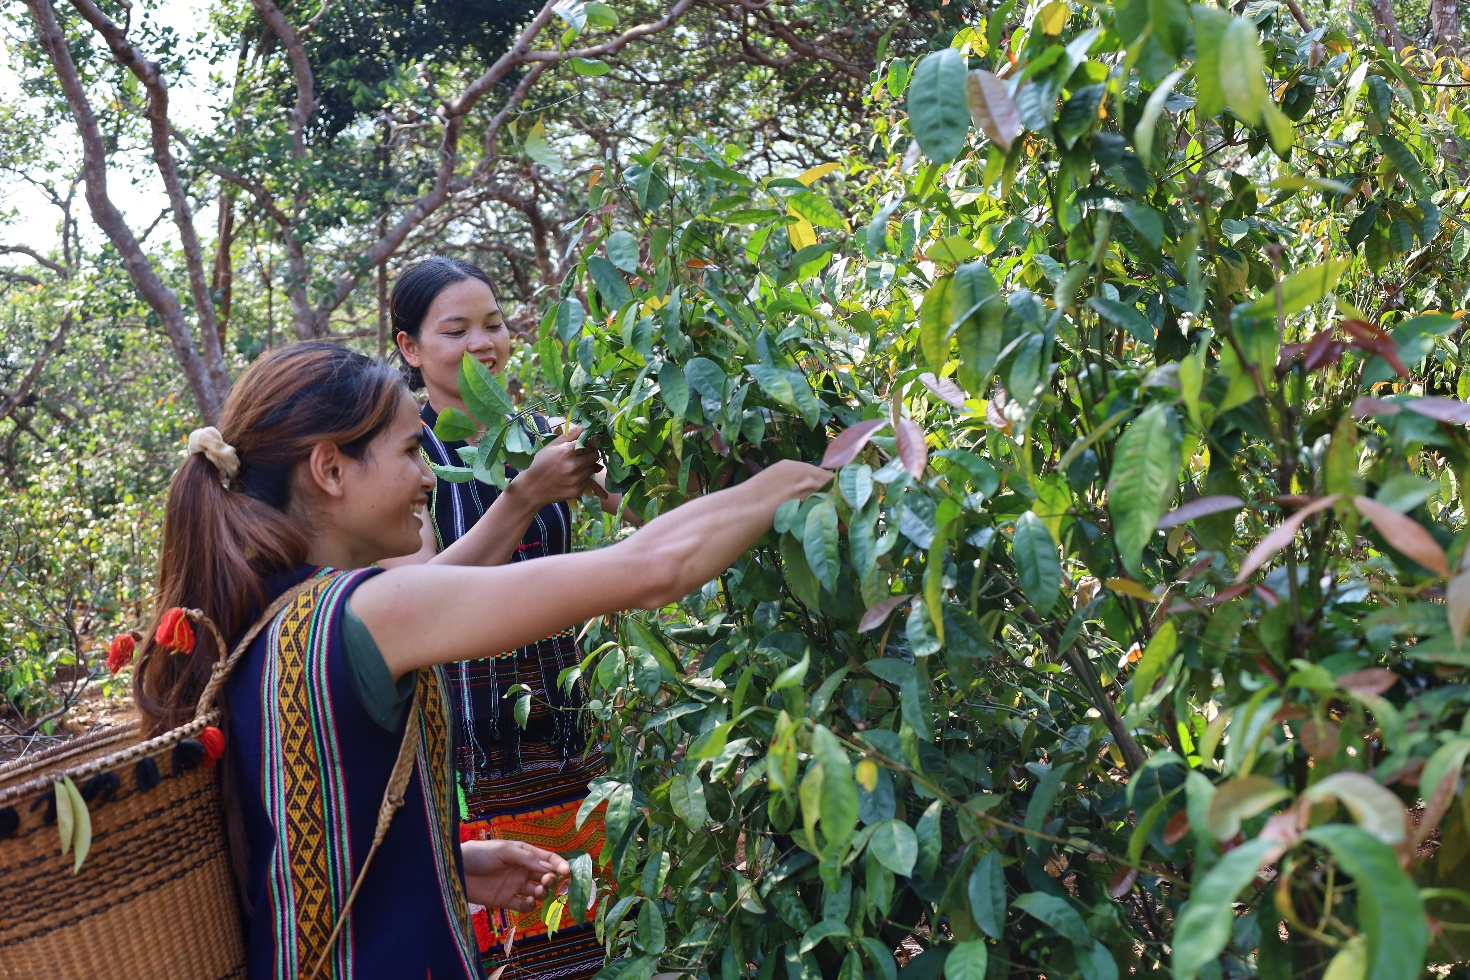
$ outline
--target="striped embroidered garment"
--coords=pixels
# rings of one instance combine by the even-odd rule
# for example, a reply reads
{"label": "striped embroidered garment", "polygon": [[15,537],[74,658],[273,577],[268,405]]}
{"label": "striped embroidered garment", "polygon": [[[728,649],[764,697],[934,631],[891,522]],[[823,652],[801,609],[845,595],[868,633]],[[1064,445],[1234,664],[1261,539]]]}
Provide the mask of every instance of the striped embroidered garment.
{"label": "striped embroidered garment", "polygon": [[[602,807],[578,829],[574,818],[588,794],[588,783],[607,772],[599,747],[588,744],[581,711],[586,699],[581,687],[568,694],[558,687],[560,672],[579,663],[581,655],[571,630],[499,656],[449,666],[446,670],[456,724],[456,770],[464,803],[462,835],[467,839],[509,839],[526,841],[570,857],[585,851],[597,860],[606,839]],[[500,912],[479,913],[486,972],[505,966],[502,980],[557,980],[593,977],[605,963],[604,951],[590,923],[578,927],[568,912],[554,933],[544,926],[540,909],[522,915]],[[458,539],[488,511],[500,490],[476,480],[456,484],[440,479],[432,493],[429,510],[440,551]],[[570,509],[564,502],[545,506],[532,521],[511,561],[518,562],[571,551]],[[425,458],[438,465],[462,465],[461,442],[445,443],[432,434],[437,413],[427,405],[423,411]],[[531,711],[524,731],[514,723],[515,698],[504,696],[514,684],[525,684],[532,694]]]}
{"label": "striped embroidered garment", "polygon": [[[248,848],[248,871],[245,886],[249,975],[254,980],[289,980],[311,974],[371,844],[378,810],[407,722],[388,732],[368,715],[355,694],[342,651],[341,614],[352,589],[379,570],[342,573],[308,567],[273,582],[267,600],[311,575],[318,579],[259,636],[229,682],[229,760],[239,788]],[[452,760],[451,721],[442,670],[432,667],[416,674],[420,743],[413,777],[322,975],[339,980],[382,977],[479,978],[484,977],[464,892]]]}

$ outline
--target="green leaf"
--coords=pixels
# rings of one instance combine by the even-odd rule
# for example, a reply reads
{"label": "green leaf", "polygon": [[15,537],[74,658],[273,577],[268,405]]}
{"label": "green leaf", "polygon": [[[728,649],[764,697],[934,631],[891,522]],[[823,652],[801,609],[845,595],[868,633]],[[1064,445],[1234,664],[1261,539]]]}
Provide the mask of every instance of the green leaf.
{"label": "green leaf", "polygon": [[586,318],[586,312],[580,301],[574,297],[568,297],[557,304],[556,323],[557,336],[565,343],[570,343],[580,331]]}
{"label": "green leaf", "polygon": [[1183,77],[1184,71],[1180,69],[1171,72],[1163,79],[1147,100],[1134,130],[1133,143],[1138,156],[1146,167],[1152,164],[1152,149],[1156,128],[1168,97],[1176,83]]}
{"label": "green leaf", "polygon": [[786,202],[791,210],[804,217],[814,226],[842,230],[849,230],[848,224],[826,196],[810,191],[801,191],[787,197]]}
{"label": "green leaf", "polygon": [[926,360],[932,369],[937,372],[941,370],[948,358],[949,338],[953,330],[951,296],[954,279],[950,276],[943,276],[936,280],[925,293],[919,312],[919,341]]}
{"label": "green leaf", "polygon": [[1225,97],[1221,82],[1221,40],[1229,22],[1229,15],[1219,8],[1203,4],[1195,4],[1189,7],[1194,27],[1193,33],[1196,53],[1195,66],[1195,92],[1197,100],[1196,111],[1201,117],[1217,116],[1225,108]]}
{"label": "green leaf", "polygon": [[808,563],[818,580],[827,588],[835,591],[837,575],[840,569],[838,554],[838,514],[836,505],[830,495],[822,495],[820,501],[813,506],[808,513],[803,532],[803,543]]}
{"label": "green leaf", "polygon": [[1205,965],[1216,960],[1231,939],[1236,895],[1255,879],[1258,870],[1276,844],[1272,841],[1257,839],[1248,842],[1227,853],[1207,872],[1197,876],[1186,902],[1179,912],[1174,928],[1172,965],[1174,976],[1186,980],[1196,977]]}
{"label": "green leaf", "polygon": [[686,775],[682,774],[674,776],[670,789],[670,802],[675,816],[691,830],[697,833],[703,833],[709,821],[703,784],[697,772]]}
{"label": "green leaf", "polygon": [[822,768],[821,798],[820,809],[822,830],[826,840],[827,853],[834,853],[848,844],[857,825],[859,805],[857,787],[849,758],[836,736],[826,727],[818,725],[813,732],[812,751]]}
{"label": "green leaf", "polygon": [[690,392],[685,373],[679,366],[671,361],[665,361],[659,371],[658,378],[660,397],[673,415],[680,419],[688,418],[687,414]]}
{"label": "green leaf", "polygon": [[1038,919],[1059,935],[1071,941],[1075,946],[1086,947],[1091,945],[1092,939],[1078,911],[1064,898],[1041,892],[1029,892],[1018,897],[1014,903],[1014,907]]}
{"label": "green leaf", "polygon": [[874,829],[868,843],[868,848],[885,867],[902,877],[907,877],[912,874],[914,864],[918,857],[918,841],[913,829],[900,820],[892,819],[879,824]]}
{"label": "green leaf", "polygon": [[596,255],[587,257],[586,261],[588,272],[609,312],[615,311],[621,308],[632,300],[632,295],[623,276],[608,259]]}
{"label": "green leaf", "polygon": [[1172,59],[1176,61],[1183,59],[1188,36],[1189,18],[1189,10],[1185,0],[1148,0],[1149,18],[1156,38],[1166,54]]}
{"label": "green leaf", "polygon": [[638,239],[629,232],[620,230],[609,235],[604,245],[609,259],[616,268],[630,274],[636,273],[640,254]]}
{"label": "green leaf", "polygon": [[1164,673],[1177,648],[1177,628],[1172,620],[1166,620],[1150,638],[1133,678],[1131,686],[1131,699],[1135,702],[1141,701],[1151,692],[1155,684]]}
{"label": "green leaf", "polygon": [[1056,543],[1043,520],[1030,510],[1017,518],[1012,543],[1013,556],[1017,567],[1018,582],[1024,595],[1039,615],[1046,616],[1056,604],[1060,594],[1061,566]]}
{"label": "green leaf", "polygon": [[1156,343],[1156,333],[1154,327],[1137,307],[1102,297],[1089,298],[1089,305],[1105,319],[1114,324],[1121,327],[1137,339],[1151,347]]}
{"label": "green leaf", "polygon": [[561,158],[546,140],[544,126],[539,120],[528,131],[524,145],[527,155],[535,162],[541,165],[553,174],[561,174],[565,168]]}
{"label": "green leaf", "polygon": [[69,854],[73,843],[74,819],[71,798],[63,781],[58,780],[53,783],[55,800],[56,818],[62,856]]}
{"label": "green leaf", "polygon": [[1400,175],[1421,197],[1427,197],[1432,191],[1419,160],[1405,144],[1391,135],[1381,134],[1376,138],[1385,155],[1389,158]]}
{"label": "green leaf", "polygon": [[1076,90],[1063,106],[1058,119],[1057,128],[1058,136],[1067,148],[1071,149],[1079,138],[1090,130],[1098,118],[1098,114],[1107,90],[1105,83],[1080,87]]}
{"label": "green leaf", "polygon": [[691,359],[685,364],[684,373],[689,386],[717,411],[723,406],[726,380],[725,371],[715,362],[707,358],[697,357]]}
{"label": "green leaf", "polygon": [[946,980],[985,980],[988,967],[988,950],[984,940],[972,940],[956,944],[950,951],[944,966]]}
{"label": "green leaf", "polygon": [[1417,886],[1403,871],[1393,850],[1359,828],[1338,824],[1329,824],[1306,831],[1303,838],[1325,847],[1342,868],[1358,882],[1357,899],[1358,926],[1367,937],[1369,976],[1373,980],[1422,976],[1429,936],[1424,906]]}
{"label": "green leaf", "polygon": [[611,69],[607,62],[579,57],[572,57],[569,62],[573,70],[578,74],[586,76],[600,76],[608,73]]}
{"label": "green leaf", "polygon": [[1003,933],[1007,900],[1001,857],[998,851],[989,851],[982,856],[968,879],[967,892],[972,916],[976,924],[990,938],[1000,939]]}
{"label": "green leaf", "polygon": [[[1332,260],[1293,273],[1281,282],[1280,286],[1282,315],[1291,316],[1324,299],[1333,289],[1341,275],[1350,266],[1350,260]],[[1265,293],[1250,304],[1247,311],[1248,315],[1265,318],[1274,318],[1277,312],[1277,301],[1274,289]]]}
{"label": "green leaf", "polygon": [[587,22],[597,27],[608,28],[616,27],[619,21],[618,15],[613,8],[600,0],[586,0],[583,5]]}
{"label": "green leaf", "polygon": [[435,436],[445,442],[464,442],[479,433],[481,427],[469,415],[451,406],[445,408],[440,412],[433,428]]}
{"label": "green leaf", "polygon": [[925,55],[915,66],[907,97],[907,107],[910,128],[921,149],[930,160],[941,163],[954,159],[963,148],[970,122],[970,114],[966,99],[966,64],[959,52],[951,47]]}
{"label": "green leaf", "polygon": [[1264,76],[1265,65],[1255,24],[1248,20],[1232,17],[1220,39],[1219,52],[1220,87],[1228,106],[1236,116],[1253,126],[1260,124],[1262,107],[1269,97]]}
{"label": "green leaf", "polygon": [[475,420],[488,428],[494,427],[507,417],[516,413],[514,404],[499,381],[483,363],[467,353],[462,358],[459,373],[459,390],[466,407]]}
{"label": "green leaf", "polygon": [[1125,570],[1135,575],[1141,572],[1143,550],[1154,536],[1159,518],[1172,498],[1180,465],[1182,434],[1174,408],[1157,402],[1131,424],[1118,441],[1107,495],[1107,509],[1113,520],[1114,539]]}
{"label": "green leaf", "polygon": [[593,872],[593,863],[591,855],[584,852],[570,859],[571,870],[568,882],[567,900],[568,908],[576,921],[580,923],[586,920],[589,905],[595,901],[597,887]]}

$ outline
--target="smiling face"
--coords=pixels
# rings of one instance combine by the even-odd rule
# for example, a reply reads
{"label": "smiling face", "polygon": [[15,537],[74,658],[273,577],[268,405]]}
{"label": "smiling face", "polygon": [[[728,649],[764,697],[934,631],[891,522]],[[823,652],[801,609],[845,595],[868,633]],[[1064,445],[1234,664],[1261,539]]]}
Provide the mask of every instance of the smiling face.
{"label": "smiling face", "polygon": [[339,498],[332,503],[332,523],[342,532],[340,537],[350,544],[352,562],[344,567],[364,567],[382,559],[414,554],[422,545],[421,532],[429,493],[436,480],[419,452],[422,427],[414,398],[404,391],[394,420],[370,442],[361,460],[342,456]]}
{"label": "smiling face", "polygon": [[405,361],[420,370],[432,405],[439,410],[449,407],[465,408],[459,393],[458,377],[462,356],[469,353],[499,375],[510,356],[510,337],[494,294],[486,284],[474,278],[467,278],[445,287],[435,296],[424,317],[416,338],[400,330],[396,339]]}

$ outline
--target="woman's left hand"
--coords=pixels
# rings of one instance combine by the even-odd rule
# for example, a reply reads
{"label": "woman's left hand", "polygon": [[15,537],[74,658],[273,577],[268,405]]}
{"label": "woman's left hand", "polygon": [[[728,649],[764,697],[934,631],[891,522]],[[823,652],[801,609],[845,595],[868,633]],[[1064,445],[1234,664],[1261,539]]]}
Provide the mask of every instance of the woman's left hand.
{"label": "woman's left hand", "polygon": [[520,841],[488,840],[463,842],[461,846],[465,875],[467,899],[473,904],[524,912],[532,910],[542,898],[555,892],[557,879],[570,873],[570,864],[559,855]]}

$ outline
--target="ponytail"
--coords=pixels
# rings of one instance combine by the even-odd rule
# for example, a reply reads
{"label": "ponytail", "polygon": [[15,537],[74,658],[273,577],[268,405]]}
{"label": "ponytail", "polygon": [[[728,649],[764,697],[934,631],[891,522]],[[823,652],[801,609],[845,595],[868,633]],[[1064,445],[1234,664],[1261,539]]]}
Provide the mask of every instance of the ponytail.
{"label": "ponytail", "polygon": [[197,609],[213,621],[230,644],[248,628],[270,598],[265,594],[268,578],[299,568],[307,559],[308,542],[297,517],[291,514],[297,467],[318,443],[335,444],[350,457],[362,458],[373,438],[392,422],[405,388],[401,376],[390,366],[326,342],[305,342],[281,348],[261,358],[235,385],[222,412],[218,436],[238,457],[238,473],[222,472],[213,452],[191,452],[173,476],[167,497],[154,612],[138,656],[133,689],[146,737],[160,733],[190,719],[219,654],[213,642],[199,631],[192,651],[178,652],[154,637],[164,612],[174,607]]}

